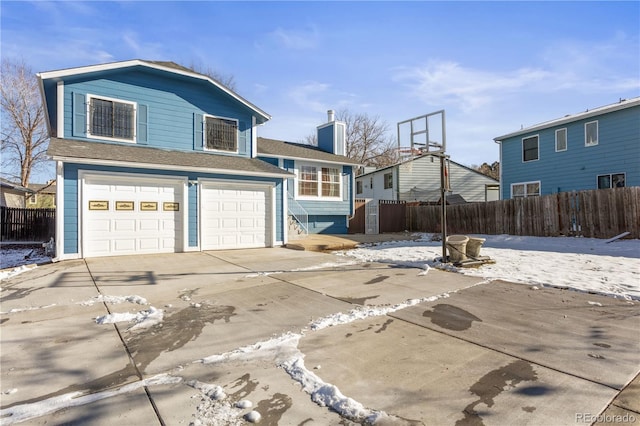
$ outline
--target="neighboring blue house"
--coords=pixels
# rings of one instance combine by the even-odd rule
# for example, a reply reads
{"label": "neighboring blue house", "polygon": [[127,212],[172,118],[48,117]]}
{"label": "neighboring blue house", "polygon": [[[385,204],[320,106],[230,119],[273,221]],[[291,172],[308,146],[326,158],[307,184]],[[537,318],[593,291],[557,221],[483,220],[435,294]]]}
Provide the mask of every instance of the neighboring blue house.
{"label": "neighboring blue house", "polygon": [[560,192],[631,186],[640,186],[640,98],[634,98],[543,123],[495,138],[495,142],[500,143],[501,199],[552,194]]}
{"label": "neighboring blue house", "polygon": [[[268,114],[211,78],[171,62],[133,60],[38,73],[51,138],[48,154],[57,164],[57,258],[62,259],[132,254],[265,247],[287,244],[289,226],[287,193],[299,186],[295,175],[285,170],[289,165],[308,160],[316,165],[316,174],[306,168],[301,175],[309,198],[314,183],[318,186],[317,205],[310,205],[309,215],[333,213],[328,217],[321,217],[309,231],[346,232],[346,217],[352,210],[352,180],[343,177],[352,175],[351,163],[343,157],[311,148],[303,148],[293,157],[258,158],[257,127],[270,119]],[[318,208],[325,206],[324,201],[331,203],[330,209]],[[338,179],[334,170],[337,164],[340,175]],[[339,122],[325,125],[338,127]]]}

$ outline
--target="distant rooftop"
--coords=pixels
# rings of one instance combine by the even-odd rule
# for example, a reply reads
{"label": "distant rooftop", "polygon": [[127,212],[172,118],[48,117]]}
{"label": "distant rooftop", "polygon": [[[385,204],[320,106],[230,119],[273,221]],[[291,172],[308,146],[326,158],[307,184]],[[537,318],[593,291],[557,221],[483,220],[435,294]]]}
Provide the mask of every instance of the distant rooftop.
{"label": "distant rooftop", "polygon": [[568,114],[563,117],[541,123],[518,130],[518,131],[494,138],[494,141],[498,142],[508,138],[535,131],[576,121],[603,114],[640,105],[640,97],[628,99],[621,99],[615,103],[595,108],[574,114]]}

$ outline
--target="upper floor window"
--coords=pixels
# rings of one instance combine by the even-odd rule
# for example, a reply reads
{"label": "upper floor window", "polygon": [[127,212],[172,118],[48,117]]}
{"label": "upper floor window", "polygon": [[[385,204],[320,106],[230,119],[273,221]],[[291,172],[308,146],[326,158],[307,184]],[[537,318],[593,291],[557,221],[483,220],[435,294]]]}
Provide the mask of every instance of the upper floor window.
{"label": "upper floor window", "polygon": [[585,123],[585,146],[593,146],[598,145],[598,121],[594,121]]}
{"label": "upper floor window", "polygon": [[617,173],[615,174],[611,174],[597,175],[597,181],[598,189],[604,189],[620,187],[625,187],[625,173]]}
{"label": "upper floor window", "polygon": [[393,188],[393,174],[391,173],[387,173],[385,174],[384,175],[384,189],[389,189]]}
{"label": "upper floor window", "polygon": [[540,181],[535,181],[533,182],[529,182],[517,183],[511,184],[511,198],[522,198],[540,195]]}
{"label": "upper floor window", "polygon": [[234,152],[238,151],[238,120],[220,118],[211,116],[205,116],[205,144],[204,146],[206,150],[216,150]]}
{"label": "upper floor window", "polygon": [[133,142],[135,138],[136,108],[133,102],[104,98],[93,97],[89,96],[88,109],[89,109],[88,132],[88,136],[113,139],[123,141]]}
{"label": "upper floor window", "polygon": [[341,185],[340,172],[338,168],[326,167],[321,167],[314,165],[301,165],[299,168],[298,183],[298,196],[307,197],[315,197],[336,198],[340,197],[341,191]]}
{"label": "upper floor window", "polygon": [[562,128],[555,131],[555,148],[556,152],[562,151],[566,151],[567,149],[567,130],[566,128]]}
{"label": "upper floor window", "polygon": [[523,149],[523,162],[533,161],[539,159],[539,139],[538,135],[522,139]]}

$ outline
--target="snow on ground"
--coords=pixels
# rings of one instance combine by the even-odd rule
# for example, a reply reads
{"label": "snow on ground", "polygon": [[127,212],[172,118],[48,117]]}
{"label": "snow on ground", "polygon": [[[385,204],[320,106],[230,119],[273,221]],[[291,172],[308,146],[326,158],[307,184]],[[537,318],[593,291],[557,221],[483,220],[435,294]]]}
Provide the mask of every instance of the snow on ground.
{"label": "snow on ground", "polygon": [[[480,255],[492,257],[497,263],[484,265],[478,268],[458,268],[437,261],[442,254],[442,242],[432,241],[431,234],[421,234],[419,240],[382,243],[334,253],[342,257],[339,261],[298,269],[298,271],[340,267],[365,262],[380,262],[422,269],[416,276],[425,276],[432,267],[484,278],[488,281],[498,279],[537,286],[563,287],[633,300],[640,300],[640,272],[638,266],[640,255],[640,240],[619,240],[607,244],[603,240],[565,237],[553,238],[498,236],[475,236],[486,239]],[[384,315],[423,302],[449,297],[447,293],[430,298],[413,299],[391,306],[359,306],[346,313],[335,313],[314,321],[298,333],[288,333],[225,353],[212,355],[193,362],[206,364],[236,361],[270,360],[296,380],[318,405],[329,407],[348,419],[373,423],[390,418],[386,413],[369,408],[341,393],[339,389],[305,367],[303,354],[298,349],[299,340],[307,333],[366,318]],[[230,401],[221,386],[195,381],[185,383],[199,391],[202,400],[195,415],[194,425],[222,424],[241,424],[260,421],[260,412],[246,410],[252,407],[252,401]],[[29,404],[19,405],[0,411],[0,416],[10,424],[50,413],[63,408],[90,403],[94,401],[129,392],[144,386],[182,382],[182,378],[164,374],[154,378],[130,384],[120,388],[83,396],[78,393],[72,393]],[[96,318],[96,322],[103,324],[124,321],[135,322],[131,329],[147,327],[162,321],[162,311],[151,307],[135,314],[112,314]],[[99,296],[84,304],[99,302],[148,304],[146,300],[137,296]]]}
{"label": "snow on ground", "polygon": [[109,314],[95,318],[95,322],[100,325],[122,322],[131,322],[135,323],[128,330],[137,330],[151,327],[162,322],[164,315],[163,311],[155,308],[151,306],[148,310],[140,311],[136,313],[115,313]]}
{"label": "snow on ground", "polygon": [[431,241],[431,234],[422,234],[420,239],[413,241],[399,241],[365,246],[337,253],[343,256],[357,259],[362,262],[379,262],[426,269],[435,267],[490,280],[500,279],[512,282],[535,285],[542,285],[572,289],[627,299],[640,300],[640,271],[638,259],[640,258],[640,240],[619,240],[609,243],[599,239],[566,237],[525,237],[502,235],[473,235],[477,237],[486,239],[480,254],[495,260],[496,264],[487,264],[477,268],[458,268],[440,263],[437,259],[442,257],[442,243],[438,241]]}
{"label": "snow on ground", "polygon": [[[0,248],[0,270],[9,268],[13,268],[25,265],[49,263],[51,261],[51,257],[45,255],[45,251],[43,247],[39,246],[29,246],[9,245]],[[0,274],[0,279],[4,279],[4,275]]]}

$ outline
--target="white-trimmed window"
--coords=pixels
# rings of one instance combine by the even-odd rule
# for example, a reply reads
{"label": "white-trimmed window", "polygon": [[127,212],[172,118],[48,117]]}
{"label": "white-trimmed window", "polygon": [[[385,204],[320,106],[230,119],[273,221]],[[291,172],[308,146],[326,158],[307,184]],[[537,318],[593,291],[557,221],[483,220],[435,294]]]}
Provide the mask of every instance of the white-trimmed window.
{"label": "white-trimmed window", "polygon": [[204,149],[207,150],[234,152],[238,152],[238,120],[211,116],[205,116],[205,126]]}
{"label": "white-trimmed window", "polygon": [[598,121],[593,121],[585,123],[585,146],[593,146],[598,145],[599,140],[598,131]]}
{"label": "white-trimmed window", "polygon": [[393,173],[388,173],[384,174],[384,189],[392,189],[393,187]]}
{"label": "white-trimmed window", "polygon": [[534,196],[540,196],[540,181],[534,181],[532,182],[527,182],[517,183],[511,184],[511,198],[522,198]]}
{"label": "white-trimmed window", "polygon": [[305,197],[330,198],[334,199],[341,197],[341,176],[339,168],[335,167],[322,167],[318,165],[306,164],[299,165],[298,186],[298,197]]}
{"label": "white-trimmed window", "polygon": [[604,189],[620,187],[625,187],[626,183],[626,177],[625,173],[615,173],[611,174],[605,174],[597,176],[597,189]]}
{"label": "white-trimmed window", "polygon": [[523,162],[534,161],[539,159],[539,135],[528,137],[522,139],[523,157]]}
{"label": "white-trimmed window", "polygon": [[557,129],[555,132],[555,150],[556,152],[565,151],[567,150],[567,128],[563,128],[561,129]]}
{"label": "white-trimmed window", "polygon": [[36,205],[37,203],[37,194],[31,194],[27,196],[28,204],[31,205]]}
{"label": "white-trimmed window", "polygon": [[88,108],[87,135],[89,137],[129,142],[135,142],[136,134],[136,104],[133,102],[103,97],[88,95],[87,110]]}

